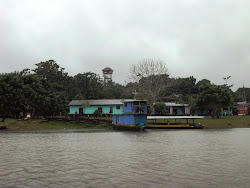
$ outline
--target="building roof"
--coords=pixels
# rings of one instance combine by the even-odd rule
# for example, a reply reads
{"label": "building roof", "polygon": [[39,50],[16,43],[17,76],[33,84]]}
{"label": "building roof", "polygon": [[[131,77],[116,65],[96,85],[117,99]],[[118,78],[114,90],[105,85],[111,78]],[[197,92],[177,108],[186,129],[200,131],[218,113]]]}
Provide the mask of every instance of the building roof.
{"label": "building roof", "polygon": [[112,71],[113,73],[113,70],[109,67],[104,68],[102,71],[104,72],[108,71]]}
{"label": "building roof", "polygon": [[89,103],[90,106],[101,105],[121,105],[124,103],[120,102],[123,100],[121,99],[103,99],[99,100],[72,100],[69,104],[69,106],[77,106],[81,105],[86,102],[90,102]]}
{"label": "building roof", "polygon": [[147,102],[147,100],[143,100],[129,99],[124,99],[120,101],[125,102],[129,102],[140,101]]}
{"label": "building roof", "polygon": [[250,105],[250,103],[248,103],[245,101],[243,102],[238,102],[237,105]]}
{"label": "building roof", "polygon": [[165,103],[166,106],[180,106],[178,107],[185,106],[190,106],[187,104],[178,104],[171,102]]}

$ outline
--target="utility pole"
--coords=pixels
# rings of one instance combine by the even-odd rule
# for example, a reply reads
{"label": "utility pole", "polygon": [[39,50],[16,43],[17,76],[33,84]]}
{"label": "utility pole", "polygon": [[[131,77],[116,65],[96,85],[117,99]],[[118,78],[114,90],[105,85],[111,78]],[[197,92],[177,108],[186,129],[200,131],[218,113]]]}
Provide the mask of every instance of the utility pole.
{"label": "utility pole", "polygon": [[244,83],[243,86],[243,97],[242,95],[243,99],[243,115],[245,115],[245,109],[246,97]]}
{"label": "utility pole", "polygon": [[228,85],[227,82],[229,78],[230,80],[231,76],[227,76],[229,77],[225,77],[221,78],[224,79],[226,83],[225,85],[227,86]]}
{"label": "utility pole", "polygon": [[[228,89],[234,85],[232,85],[228,86],[227,81],[229,81],[227,80],[231,78],[231,76],[226,77],[222,78],[225,80],[226,84],[225,83],[226,87],[228,87]],[[230,115],[230,107],[228,105],[228,115]],[[223,111],[222,109],[222,113],[223,115]]]}

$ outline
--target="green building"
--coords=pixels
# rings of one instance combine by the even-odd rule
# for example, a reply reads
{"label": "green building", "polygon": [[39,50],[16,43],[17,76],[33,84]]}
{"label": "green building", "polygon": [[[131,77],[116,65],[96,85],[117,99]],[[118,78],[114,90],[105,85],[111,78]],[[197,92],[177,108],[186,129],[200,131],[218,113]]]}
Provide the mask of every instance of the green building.
{"label": "green building", "polygon": [[109,115],[118,114],[122,114],[123,112],[123,106],[122,99],[104,99],[100,100],[74,100],[69,103],[69,114],[72,115],[92,115],[97,109],[103,115]]}

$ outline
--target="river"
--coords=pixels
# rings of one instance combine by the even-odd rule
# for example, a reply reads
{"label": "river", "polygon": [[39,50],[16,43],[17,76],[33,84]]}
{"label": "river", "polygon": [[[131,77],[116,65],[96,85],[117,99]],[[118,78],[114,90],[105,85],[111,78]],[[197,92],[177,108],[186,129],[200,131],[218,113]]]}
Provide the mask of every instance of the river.
{"label": "river", "polygon": [[0,187],[193,187],[250,187],[250,128],[235,128],[236,129],[192,130],[150,130],[143,132],[118,132],[113,131],[99,132],[89,132],[78,130],[50,131],[20,132],[0,132]]}

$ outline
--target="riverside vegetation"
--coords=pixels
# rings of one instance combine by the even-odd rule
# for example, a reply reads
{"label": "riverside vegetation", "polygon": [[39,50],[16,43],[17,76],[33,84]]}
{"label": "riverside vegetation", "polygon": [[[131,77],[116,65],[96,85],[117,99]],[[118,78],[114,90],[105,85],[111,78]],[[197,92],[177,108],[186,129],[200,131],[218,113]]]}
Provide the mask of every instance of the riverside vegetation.
{"label": "riverside vegetation", "polygon": [[[134,98],[133,93],[137,93],[136,99],[146,99],[150,107],[149,113],[151,113],[154,102],[175,102],[181,104],[189,104],[193,115],[194,110],[209,110],[212,116],[221,111],[221,108],[228,109],[233,109],[233,113],[237,114],[236,102],[245,101],[250,101],[250,88],[239,89],[235,92],[232,91],[230,86],[226,84],[222,85],[216,85],[205,79],[198,81],[192,76],[185,78],[171,78],[167,70],[166,64],[160,61],[148,60],[144,60],[135,65],[131,66],[130,73],[135,79],[124,86],[113,82],[108,83],[104,83],[100,76],[92,72],[88,72],[80,73],[74,76],[69,76],[68,73],[53,60],[48,61],[35,64],[35,69],[32,70],[28,68],[19,72],[5,73],[0,73],[0,116],[3,122],[7,117],[18,118],[26,117],[27,114],[31,114],[32,117],[38,117],[68,116],[68,105],[71,100],[113,99],[128,99]],[[166,109],[162,109],[160,113],[167,114]]]}
{"label": "riverside vegetation", "polygon": [[[97,123],[75,122],[70,122],[48,121],[42,121],[38,119],[31,119],[26,121],[7,118],[5,122],[1,122],[0,125],[3,126],[7,126],[7,129],[2,131],[11,131],[32,130],[53,130],[58,129],[56,130],[63,129],[99,129],[108,130],[112,129],[112,125],[107,123],[101,123],[97,124]],[[250,116],[226,116],[222,117],[218,118],[220,119],[215,119],[210,117],[206,117],[203,119],[196,120],[196,123],[200,123],[204,125],[206,130],[207,129],[213,129],[234,128],[250,128]]]}
{"label": "riverside vegetation", "polygon": [[1,122],[0,125],[3,126],[8,126],[6,127],[8,128],[3,130],[9,131],[13,131],[30,130],[44,130],[63,129],[112,129],[112,125],[111,125],[107,123],[101,123],[97,124],[82,122],[70,122],[50,121],[44,121],[40,119],[20,120],[13,119],[9,118],[7,118],[5,122]]}

